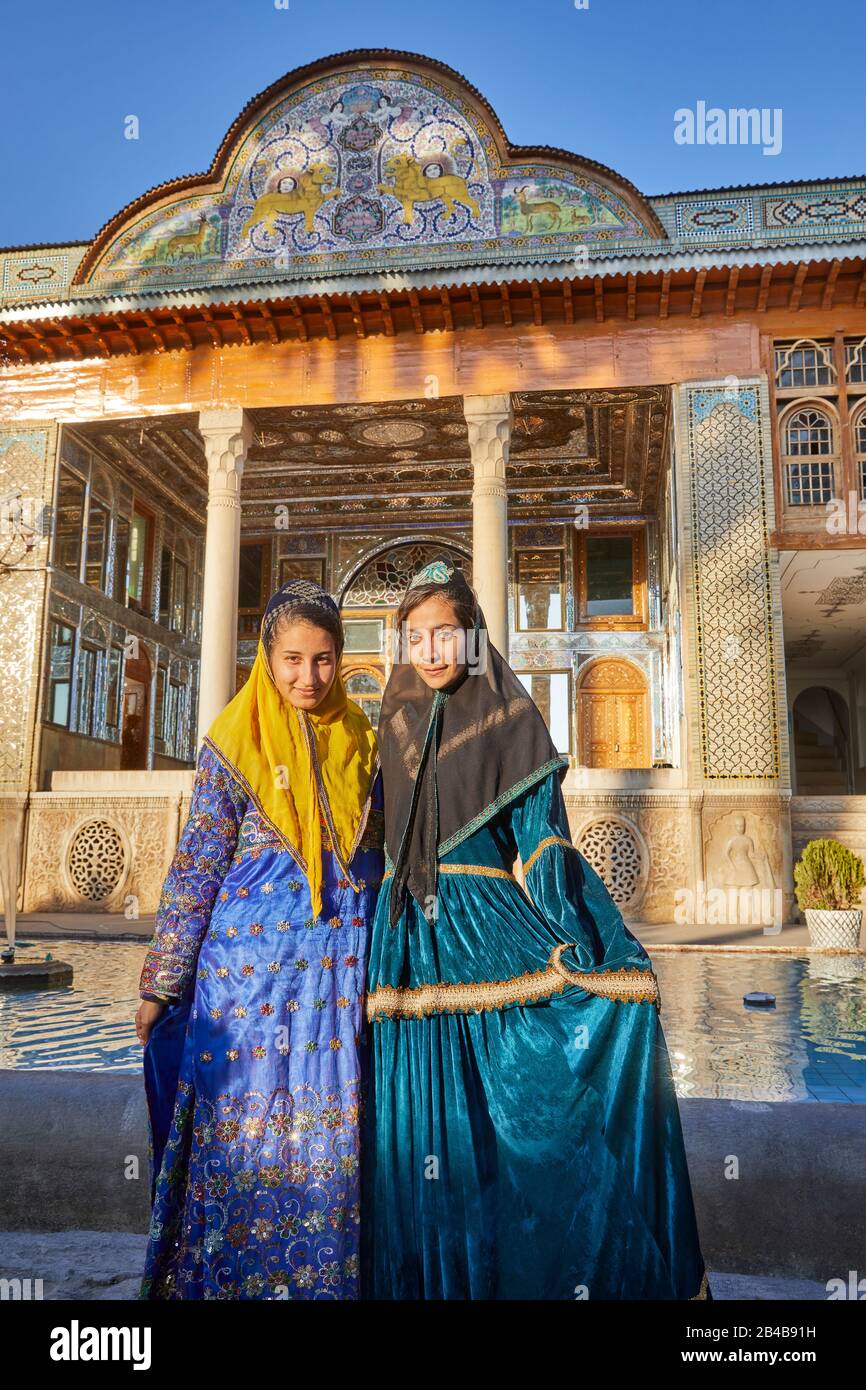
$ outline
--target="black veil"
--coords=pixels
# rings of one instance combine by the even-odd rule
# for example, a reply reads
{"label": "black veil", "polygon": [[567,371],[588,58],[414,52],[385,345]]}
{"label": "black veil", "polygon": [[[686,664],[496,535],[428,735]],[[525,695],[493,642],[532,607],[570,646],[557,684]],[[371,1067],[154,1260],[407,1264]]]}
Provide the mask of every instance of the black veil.
{"label": "black veil", "polygon": [[398,920],[407,889],[427,914],[435,898],[438,857],[452,849],[498,811],[556,768],[563,777],[569,761],[557,752],[540,711],[503,656],[490,644],[483,614],[463,574],[449,561],[440,559],[427,566],[411,580],[409,588],[436,585],[435,593],[468,605],[474,613],[474,628],[466,634],[467,664],[461,676],[445,692],[430,689],[400,649],[383,696],[378,735],[384,790],[386,851],[394,866],[390,905],[391,926]]}

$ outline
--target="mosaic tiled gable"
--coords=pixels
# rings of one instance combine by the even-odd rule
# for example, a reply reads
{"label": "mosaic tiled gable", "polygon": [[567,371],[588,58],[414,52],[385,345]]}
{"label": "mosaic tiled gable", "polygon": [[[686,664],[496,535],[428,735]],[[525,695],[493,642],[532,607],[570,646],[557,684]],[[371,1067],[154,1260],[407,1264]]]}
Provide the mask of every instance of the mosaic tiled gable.
{"label": "mosaic tiled gable", "polygon": [[655,234],[611,187],[583,172],[535,162],[503,166],[494,136],[473,104],[456,88],[426,75],[375,67],[311,82],[275,101],[239,142],[222,189],[176,195],[130,219],[85,276],[89,289],[102,290],[133,284],[145,288],[215,282],[227,278],[261,279],[338,269],[359,271],[466,261],[495,261],[532,251],[533,258],[562,258],[562,249],[578,243],[643,238]]}
{"label": "mosaic tiled gable", "polygon": [[689,558],[693,581],[695,659],[698,690],[702,775],[708,779],[776,779],[781,774],[776,683],[776,649],[767,534],[772,522],[772,498],[767,439],[763,436],[761,391],[758,386],[682,388],[687,436],[688,504],[690,513]]}

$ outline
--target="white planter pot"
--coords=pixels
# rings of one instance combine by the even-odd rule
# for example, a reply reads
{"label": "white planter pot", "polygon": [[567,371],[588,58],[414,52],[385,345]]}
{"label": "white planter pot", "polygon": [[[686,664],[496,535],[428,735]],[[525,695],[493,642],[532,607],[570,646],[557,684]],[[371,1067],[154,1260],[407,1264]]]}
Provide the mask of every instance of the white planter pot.
{"label": "white planter pot", "polygon": [[863,912],[860,908],[844,910],[829,910],[805,909],[805,915],[811,945],[815,947],[857,950],[858,949]]}

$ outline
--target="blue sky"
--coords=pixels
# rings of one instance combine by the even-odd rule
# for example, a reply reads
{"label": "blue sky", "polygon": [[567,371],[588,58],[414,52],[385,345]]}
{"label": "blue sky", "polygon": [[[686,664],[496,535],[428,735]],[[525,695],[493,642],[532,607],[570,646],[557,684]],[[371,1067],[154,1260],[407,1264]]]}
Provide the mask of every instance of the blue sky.
{"label": "blue sky", "polygon": [[[3,0],[3,111],[0,152],[4,196],[0,205],[0,246],[87,240],[125,203],[166,179],[207,169],[228,126],[250,98],[291,69],[323,55],[357,47],[393,47],[430,55],[454,67],[487,97],[513,143],[557,145],[613,167],[648,194],[707,187],[862,174],[866,171],[863,59],[866,13],[863,0],[654,0],[592,0],[580,11],[572,0],[288,0],[288,9],[275,9],[274,0],[159,0],[133,6],[113,0]],[[759,145],[686,145],[674,141],[675,111],[704,101],[708,107],[756,107],[782,110],[782,146],[777,155],[764,155]],[[140,121],[140,140],[124,139],[124,118],[133,113]]]}

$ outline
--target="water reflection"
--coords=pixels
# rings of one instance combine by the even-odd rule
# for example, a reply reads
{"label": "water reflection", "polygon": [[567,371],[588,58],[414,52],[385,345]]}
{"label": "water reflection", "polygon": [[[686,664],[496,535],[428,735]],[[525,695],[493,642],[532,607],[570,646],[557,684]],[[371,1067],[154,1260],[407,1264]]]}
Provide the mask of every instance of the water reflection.
{"label": "water reflection", "polygon": [[[652,957],[662,992],[662,1022],[670,1053],[678,1095],[745,1100],[805,1100],[866,1101],[866,980],[863,956],[807,957],[727,953],[657,953]],[[742,996],[757,989],[776,995],[776,1009],[745,1009]]]}
{"label": "water reflection", "polygon": [[[796,957],[713,952],[653,953],[662,992],[662,1020],[679,1095],[756,1101],[803,1100],[866,1101],[866,979],[863,956]],[[138,982],[146,944],[66,941],[30,943],[21,949],[17,959],[43,959],[47,950],[74,965],[74,985],[52,992],[0,994],[0,1067],[137,1072],[142,1062],[132,1023],[138,1002]],[[776,1009],[745,1009],[742,996],[757,989],[776,995]]]}
{"label": "water reflection", "polygon": [[140,1071],[142,1050],[135,1037],[134,1016],[139,1002],[138,983],[146,949],[146,943],[54,941],[26,942],[17,949],[16,961],[43,960],[48,953],[71,964],[75,972],[72,986],[46,992],[0,992],[0,1067],[132,1072]]}

